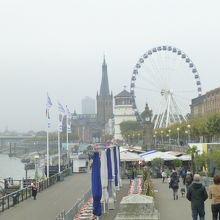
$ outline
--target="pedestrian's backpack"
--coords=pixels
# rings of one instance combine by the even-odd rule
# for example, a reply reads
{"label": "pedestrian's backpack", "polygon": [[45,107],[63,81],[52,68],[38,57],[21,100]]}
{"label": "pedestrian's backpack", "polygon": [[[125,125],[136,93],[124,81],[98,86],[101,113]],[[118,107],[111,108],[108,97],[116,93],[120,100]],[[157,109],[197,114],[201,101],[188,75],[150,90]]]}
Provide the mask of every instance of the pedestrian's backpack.
{"label": "pedestrian's backpack", "polygon": [[187,183],[191,183],[192,181],[192,177],[189,175],[186,176],[186,181]]}
{"label": "pedestrian's backpack", "polygon": [[172,184],[172,188],[178,188],[178,179],[174,179]]}

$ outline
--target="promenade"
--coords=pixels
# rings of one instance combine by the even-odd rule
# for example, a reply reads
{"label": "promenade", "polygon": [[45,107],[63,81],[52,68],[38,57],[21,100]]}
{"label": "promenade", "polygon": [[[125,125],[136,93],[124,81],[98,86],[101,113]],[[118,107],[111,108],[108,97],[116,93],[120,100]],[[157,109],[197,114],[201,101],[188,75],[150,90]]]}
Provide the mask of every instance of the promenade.
{"label": "promenade", "polygon": [[63,209],[67,211],[71,208],[78,199],[80,199],[83,194],[88,191],[91,186],[91,173],[82,173],[80,174],[74,174],[65,178],[64,182],[59,182],[56,184],[43,191],[37,195],[37,200],[29,199],[24,201],[0,214],[0,220],[33,220],[55,220],[57,216]]}
{"label": "promenade", "polygon": [[[156,207],[159,211],[161,220],[188,220],[192,219],[191,214],[191,208],[190,203],[185,197],[181,197],[180,192],[179,193],[179,199],[177,200],[173,200],[172,191],[172,190],[168,188],[168,183],[162,183],[162,179],[153,179],[154,186],[155,190],[159,191],[155,193],[156,195]],[[205,213],[206,211],[205,219],[209,220],[212,219],[211,208],[211,202],[208,198],[205,203]],[[182,187],[181,183],[179,187]]]}

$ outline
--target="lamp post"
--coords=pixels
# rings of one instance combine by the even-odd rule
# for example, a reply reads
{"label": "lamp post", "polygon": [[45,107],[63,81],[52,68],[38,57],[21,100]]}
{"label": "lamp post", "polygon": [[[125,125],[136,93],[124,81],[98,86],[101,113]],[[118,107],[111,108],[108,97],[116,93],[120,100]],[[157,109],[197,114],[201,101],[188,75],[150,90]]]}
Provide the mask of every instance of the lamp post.
{"label": "lamp post", "polygon": [[36,155],[34,156],[35,160],[35,179],[37,183],[38,180],[38,167],[39,155]]}
{"label": "lamp post", "polygon": [[154,144],[156,147],[156,135],[155,134],[153,136],[154,140]]}
{"label": "lamp post", "polygon": [[169,136],[169,144],[171,144],[171,141],[170,136],[171,130],[170,129],[168,130]]}
{"label": "lamp post", "polygon": [[161,131],[161,139],[163,145],[163,131]]}
{"label": "lamp post", "polygon": [[166,136],[169,143],[169,134],[166,134]]}
{"label": "lamp post", "polygon": [[188,131],[188,143],[192,142],[191,141],[191,137],[190,132],[191,125],[189,124],[187,125]]}
{"label": "lamp post", "polygon": [[157,131],[155,131],[155,147],[157,144]]}
{"label": "lamp post", "polygon": [[178,135],[177,140],[178,146],[180,146],[180,142],[179,133],[180,129],[181,128],[177,127],[177,133]]}
{"label": "lamp post", "polygon": [[138,133],[138,145],[139,143],[140,133]]}
{"label": "lamp post", "polygon": [[188,134],[188,130],[185,130],[186,137],[187,143],[187,145],[189,140],[187,140]]}
{"label": "lamp post", "polygon": [[133,132],[133,142],[131,143],[135,144],[135,134]]}
{"label": "lamp post", "polygon": [[128,133],[128,143],[130,146],[130,135]]}

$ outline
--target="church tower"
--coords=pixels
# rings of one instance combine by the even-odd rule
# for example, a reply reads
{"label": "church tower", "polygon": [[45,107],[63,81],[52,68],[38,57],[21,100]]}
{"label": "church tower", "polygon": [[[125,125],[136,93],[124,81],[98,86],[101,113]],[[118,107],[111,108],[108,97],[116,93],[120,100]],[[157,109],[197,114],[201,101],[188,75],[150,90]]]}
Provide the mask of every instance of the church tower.
{"label": "church tower", "polygon": [[100,90],[99,95],[97,91],[97,122],[102,125],[103,125],[108,122],[109,119],[113,118],[113,97],[112,92],[110,95],[109,88],[108,78],[107,69],[107,65],[104,56],[102,67],[102,78]]}

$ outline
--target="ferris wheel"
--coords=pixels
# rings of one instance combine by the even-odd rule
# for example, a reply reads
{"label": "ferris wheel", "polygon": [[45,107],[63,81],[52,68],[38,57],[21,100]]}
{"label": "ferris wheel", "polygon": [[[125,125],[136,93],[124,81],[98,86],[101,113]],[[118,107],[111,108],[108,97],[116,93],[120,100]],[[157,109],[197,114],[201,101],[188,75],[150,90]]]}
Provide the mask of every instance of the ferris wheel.
{"label": "ferris wheel", "polygon": [[159,46],[147,51],[139,59],[133,70],[130,87],[130,92],[132,96],[133,104],[133,108],[138,121],[143,121],[140,113],[146,102],[153,111],[152,121],[154,124],[154,128],[163,128],[175,123],[180,123],[186,120],[186,116],[190,111],[190,105],[191,99],[202,95],[202,90],[200,77],[196,67],[187,54],[178,48],[171,46]]}

